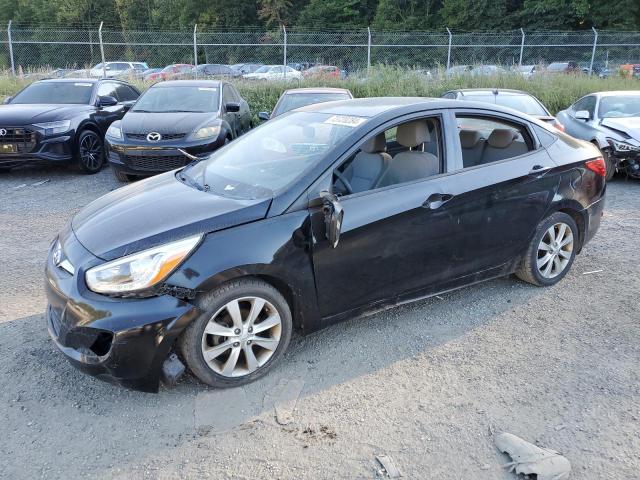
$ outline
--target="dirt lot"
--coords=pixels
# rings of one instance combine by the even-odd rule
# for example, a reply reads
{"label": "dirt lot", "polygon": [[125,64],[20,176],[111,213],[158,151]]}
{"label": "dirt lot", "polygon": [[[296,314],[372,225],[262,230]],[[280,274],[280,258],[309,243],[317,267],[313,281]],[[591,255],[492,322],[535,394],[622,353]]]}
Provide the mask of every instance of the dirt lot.
{"label": "dirt lot", "polygon": [[[173,389],[163,388],[158,395],[133,392],[104,383],[79,373],[56,351],[47,334],[44,319],[43,264],[50,241],[76,211],[100,195],[118,186],[108,169],[95,176],[82,176],[66,170],[17,170],[0,178],[0,478],[177,478],[375,478],[383,475],[374,457],[380,453],[391,456],[406,478],[458,479],[462,478],[515,479],[500,466],[509,460],[493,447],[492,432],[507,431],[564,453],[574,467],[573,479],[626,479],[640,476],[640,326],[638,240],[640,236],[640,183],[617,179],[608,187],[608,205],[601,230],[578,258],[566,280],[551,289],[538,289],[509,277],[363,318],[357,318],[304,338],[294,338],[289,354],[275,371],[255,384],[236,390],[208,390],[189,376]],[[283,417],[292,411],[290,424],[280,425],[275,418],[274,403]]]}

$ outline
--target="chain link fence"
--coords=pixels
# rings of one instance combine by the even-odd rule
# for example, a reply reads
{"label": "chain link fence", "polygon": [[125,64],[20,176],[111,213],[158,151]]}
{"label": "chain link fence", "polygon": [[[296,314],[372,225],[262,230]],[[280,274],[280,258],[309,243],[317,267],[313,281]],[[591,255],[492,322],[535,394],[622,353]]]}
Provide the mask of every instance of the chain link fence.
{"label": "chain link fence", "polygon": [[584,70],[595,71],[594,66],[606,66],[612,71],[621,64],[640,63],[640,32],[585,31],[575,32],[535,32],[522,30],[505,32],[452,32],[447,29],[442,32],[386,32],[366,30],[345,32],[316,32],[281,29],[270,31],[255,31],[229,32],[198,30],[197,26],[188,31],[116,31],[100,27],[81,29],[37,28],[9,24],[0,31],[0,67],[18,74],[57,68],[86,69],[103,61],[140,61],[156,68],[175,63],[198,64],[208,63],[229,64],[246,63],[269,64],[286,64],[303,67],[313,64],[334,65],[348,73],[365,69],[376,64],[387,64],[418,69],[446,69],[470,65],[492,65],[508,68],[518,65],[547,65],[553,62],[577,62]]}

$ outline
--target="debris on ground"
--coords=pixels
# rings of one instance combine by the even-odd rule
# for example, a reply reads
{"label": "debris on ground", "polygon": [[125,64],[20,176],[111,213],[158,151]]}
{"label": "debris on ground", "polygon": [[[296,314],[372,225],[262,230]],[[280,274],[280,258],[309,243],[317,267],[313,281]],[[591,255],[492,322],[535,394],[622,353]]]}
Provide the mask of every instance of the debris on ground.
{"label": "debris on ground", "polygon": [[588,275],[593,274],[600,273],[604,271],[603,269],[598,269],[600,270],[595,270],[591,271],[583,272],[583,275]]}
{"label": "debris on ground", "polygon": [[536,446],[510,433],[501,433],[495,439],[495,443],[498,449],[502,452],[510,455],[513,461],[503,466],[510,467],[509,471],[518,474],[531,475],[535,473],[537,480],[558,480],[566,478],[572,469],[569,460],[553,450]]}
{"label": "debris on ground", "polygon": [[12,187],[13,189],[18,190],[16,189],[21,189],[27,186],[27,184],[22,184]]}
{"label": "debris on ground", "polygon": [[376,459],[380,464],[383,468],[389,478],[398,478],[402,477],[402,473],[400,471],[396,466],[395,463],[391,457],[387,455],[376,455]]}
{"label": "debris on ground", "polygon": [[46,180],[39,181],[32,184],[30,185],[33,186],[40,186],[50,182],[50,179],[44,179]]}

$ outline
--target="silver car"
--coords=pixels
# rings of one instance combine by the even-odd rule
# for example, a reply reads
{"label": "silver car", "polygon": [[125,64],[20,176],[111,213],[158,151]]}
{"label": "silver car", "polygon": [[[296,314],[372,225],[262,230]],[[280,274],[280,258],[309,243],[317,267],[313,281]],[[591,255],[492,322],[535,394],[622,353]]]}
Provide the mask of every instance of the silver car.
{"label": "silver car", "polygon": [[558,112],[557,119],[564,125],[566,132],[576,138],[588,141],[599,147],[603,154],[607,167],[607,180],[612,178],[616,170],[623,172],[632,177],[640,178],[640,91],[613,91],[609,92],[598,92],[584,96],[565,110]]}

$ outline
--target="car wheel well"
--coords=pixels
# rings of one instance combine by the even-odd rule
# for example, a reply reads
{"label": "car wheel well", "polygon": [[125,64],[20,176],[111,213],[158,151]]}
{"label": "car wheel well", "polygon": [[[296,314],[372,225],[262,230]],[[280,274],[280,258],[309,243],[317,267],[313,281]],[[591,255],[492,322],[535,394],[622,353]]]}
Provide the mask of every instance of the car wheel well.
{"label": "car wheel well", "polygon": [[268,275],[258,274],[253,276],[264,281],[277,289],[287,302],[291,311],[294,328],[301,328],[300,321],[293,292],[290,286],[280,278]]}
{"label": "car wheel well", "polygon": [[78,136],[84,132],[85,131],[89,130],[96,134],[100,137],[102,137],[101,133],[98,127],[94,125],[89,123],[84,125],[80,128],[79,129],[77,133]]}
{"label": "car wheel well", "polygon": [[578,253],[581,249],[583,244],[585,233],[586,226],[584,218],[582,214],[578,211],[574,209],[570,208],[562,208],[557,211],[567,214],[576,222],[579,232]]}

